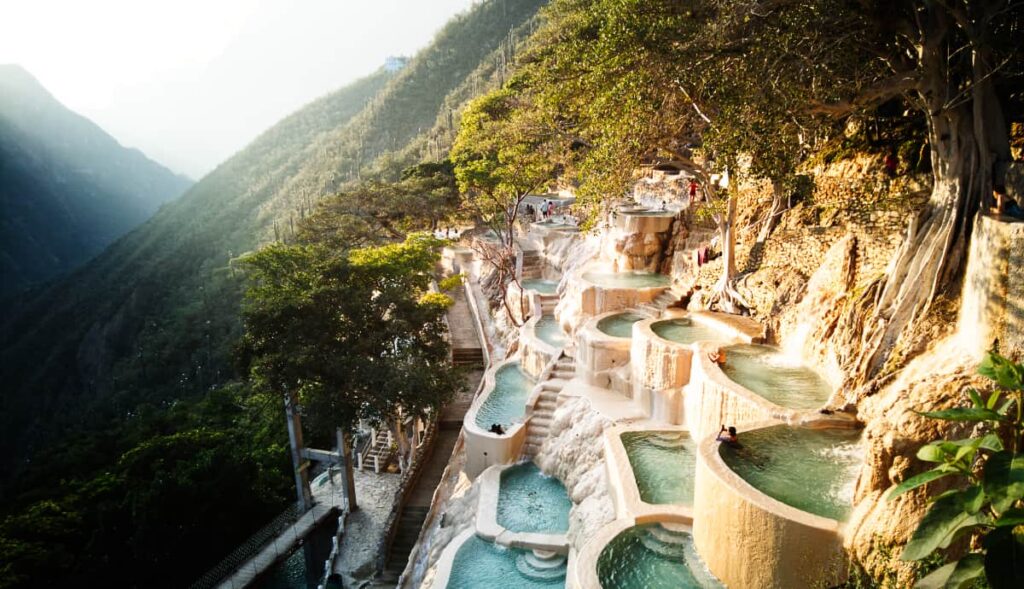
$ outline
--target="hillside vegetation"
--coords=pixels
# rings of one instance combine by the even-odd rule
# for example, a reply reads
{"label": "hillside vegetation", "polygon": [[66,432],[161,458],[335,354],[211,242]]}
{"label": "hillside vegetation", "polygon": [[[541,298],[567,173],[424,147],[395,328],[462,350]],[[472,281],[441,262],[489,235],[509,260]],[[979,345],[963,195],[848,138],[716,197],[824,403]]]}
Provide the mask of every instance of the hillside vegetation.
{"label": "hillside vegetation", "polygon": [[0,66],[0,211],[0,298],[5,298],[71,270],[99,253],[109,244],[151,216],[160,205],[180,196],[193,182],[174,173],[134,149],[125,148],[91,121],[65,108],[27,72],[14,64]]}
{"label": "hillside vegetation", "polygon": [[[387,219],[372,218],[381,203],[362,199],[362,188],[377,179],[397,179],[403,169],[439,153],[442,137],[452,134],[454,111],[476,92],[490,88],[511,33],[529,21],[542,1],[485,1],[446,25],[431,44],[398,73],[377,72],[317,101],[283,120],[83,268],[32,297],[17,301],[2,325],[4,394],[0,414],[3,497],[7,516],[0,527],[6,578],[15,584],[47,586],[69,577],[112,586],[178,586],[197,576],[288,501],[288,471],[280,398],[267,398],[235,384],[234,348],[241,334],[240,307],[245,278],[238,258],[270,240],[297,241],[313,210],[330,197],[342,222],[360,224],[359,243],[340,243],[345,248],[394,241],[402,236],[383,230]],[[410,171],[391,207],[424,187],[444,198],[450,184],[443,165]],[[436,223],[421,211],[406,211],[399,233]],[[221,502],[199,500],[199,488],[203,497],[241,497],[228,511],[214,513]],[[189,457],[202,456],[202,466],[189,463]],[[249,440],[236,437],[246,430],[254,432]],[[64,482],[53,485],[54,472]]]}

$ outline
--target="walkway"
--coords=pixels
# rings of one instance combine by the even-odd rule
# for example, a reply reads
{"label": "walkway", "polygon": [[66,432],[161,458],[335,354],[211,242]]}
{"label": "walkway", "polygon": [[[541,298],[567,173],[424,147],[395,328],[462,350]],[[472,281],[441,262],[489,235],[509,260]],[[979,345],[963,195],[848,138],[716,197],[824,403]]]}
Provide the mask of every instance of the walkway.
{"label": "walkway", "polygon": [[451,295],[455,303],[448,311],[447,315],[451,339],[452,357],[453,364],[457,366],[479,366],[483,364],[482,347],[476,330],[474,321],[464,287],[453,289]]}
{"label": "walkway", "polygon": [[324,484],[312,487],[313,496],[315,503],[311,510],[302,515],[296,523],[289,527],[224,581],[217,585],[218,589],[240,589],[248,586],[256,578],[272,566],[283,556],[289,553],[302,538],[314,527],[332,514],[335,508],[342,509],[343,501],[339,485]]}

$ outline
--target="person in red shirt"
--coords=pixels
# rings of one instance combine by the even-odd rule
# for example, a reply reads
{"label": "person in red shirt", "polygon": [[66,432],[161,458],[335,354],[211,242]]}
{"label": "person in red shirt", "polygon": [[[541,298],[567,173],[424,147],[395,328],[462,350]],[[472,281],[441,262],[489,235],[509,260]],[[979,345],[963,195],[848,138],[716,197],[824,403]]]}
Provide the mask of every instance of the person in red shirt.
{"label": "person in red shirt", "polygon": [[692,205],[696,200],[697,191],[699,187],[699,185],[695,179],[691,179],[689,186],[689,204]]}

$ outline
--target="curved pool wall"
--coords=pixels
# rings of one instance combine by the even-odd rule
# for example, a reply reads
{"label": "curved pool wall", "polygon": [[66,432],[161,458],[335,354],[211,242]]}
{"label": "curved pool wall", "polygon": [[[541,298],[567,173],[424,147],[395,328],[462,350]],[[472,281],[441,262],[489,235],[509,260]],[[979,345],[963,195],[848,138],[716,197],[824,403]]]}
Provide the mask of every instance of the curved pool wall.
{"label": "curved pool wall", "polygon": [[694,354],[691,369],[691,378],[684,397],[684,411],[686,424],[696,439],[701,439],[710,434],[717,434],[722,424],[736,426],[741,431],[748,428],[753,424],[771,420],[792,424],[804,422],[830,420],[821,416],[816,409],[796,409],[776,404],[730,379],[710,357],[720,346],[701,343]]}
{"label": "curved pool wall", "polygon": [[668,232],[677,213],[672,211],[656,211],[640,208],[623,208],[616,211],[614,218],[614,226],[624,232],[641,234],[660,233]]}
{"label": "curved pool wall", "polygon": [[[719,443],[710,434],[699,444],[695,484],[694,511],[702,515],[694,521],[693,533],[697,549],[713,574],[730,587],[756,587],[786,589],[794,587],[831,587],[846,581],[848,564],[843,546],[842,525],[839,521],[799,510],[760,492],[728,467],[720,453]],[[764,423],[753,426],[750,431],[779,425],[775,423]]]}
{"label": "curved pool wall", "polygon": [[[525,390],[499,390],[496,386],[499,371],[519,369],[521,358],[517,355],[491,367],[485,374],[483,392],[474,400],[466,414],[463,423],[463,430],[466,459],[464,470],[471,479],[492,465],[512,462],[519,456],[526,434],[527,405],[535,383],[529,383]],[[504,434],[498,435],[487,430],[496,418],[506,426]],[[497,389],[500,397],[492,398]],[[488,422],[486,427],[482,426],[483,422]],[[513,415],[517,410],[519,415]]]}
{"label": "curved pool wall", "polygon": [[[557,341],[552,339],[547,331],[553,329],[562,330],[553,315],[543,315],[537,314],[525,323],[520,329],[519,343],[522,367],[524,371],[537,380],[548,364],[561,353],[563,347],[570,337],[562,332],[563,342],[561,346],[556,345]],[[555,325],[547,325],[548,321]]]}
{"label": "curved pool wall", "polygon": [[630,355],[632,397],[643,410],[654,420],[674,424],[684,424],[684,396],[682,388],[690,383],[693,358],[698,343],[714,339],[717,345],[749,341],[750,337],[731,325],[729,317],[718,313],[689,313],[680,311],[670,313],[668,317],[647,320],[634,324]]}
{"label": "curved pool wall", "polygon": [[613,272],[595,267],[590,267],[580,274],[580,310],[584,316],[591,316],[628,309],[654,300],[671,285],[669,276],[643,272]]}
{"label": "curved pool wall", "polygon": [[[642,523],[650,521],[671,522],[689,524],[693,517],[693,494],[697,445],[686,430],[679,426],[642,424],[625,424],[607,428],[603,435],[609,494],[615,509],[616,517],[632,519]],[[658,436],[683,438],[679,455],[669,448],[655,449],[654,455],[643,455],[645,449],[634,443],[650,436]],[[652,491],[653,478],[657,478],[660,482],[681,485],[680,489]],[[678,469],[678,472],[652,473],[652,468]],[[644,464],[639,462],[648,459],[654,460]],[[653,474],[652,478],[643,478]]]}
{"label": "curved pool wall", "polygon": [[542,550],[564,555],[569,554],[569,545],[566,535],[569,523],[569,511],[572,505],[565,488],[557,479],[543,474],[531,461],[512,465],[494,465],[479,475],[480,487],[476,521],[476,532],[478,536],[501,545],[534,550]]}
{"label": "curved pool wall", "polygon": [[482,589],[486,587],[503,587],[529,589],[552,589],[565,587],[567,570],[571,560],[567,564],[565,556],[559,554],[538,556],[529,551],[495,545],[477,536],[471,528],[460,533],[449,543],[440,556],[433,585],[437,589]]}
{"label": "curved pool wall", "polygon": [[[613,311],[591,318],[576,332],[576,375],[589,385],[605,388],[611,388],[612,379],[611,371],[629,363],[632,328],[632,324],[643,319],[644,315],[630,311]],[[637,320],[629,321],[626,327],[627,337],[615,335],[619,330],[610,330],[606,327],[609,321],[624,323],[620,318],[627,315],[631,318],[635,316]]]}
{"label": "curved pool wall", "polygon": [[598,581],[603,589],[724,589],[720,582],[712,575],[697,553],[690,530],[671,525],[651,523],[634,526],[622,531],[605,546],[598,557],[597,566]]}

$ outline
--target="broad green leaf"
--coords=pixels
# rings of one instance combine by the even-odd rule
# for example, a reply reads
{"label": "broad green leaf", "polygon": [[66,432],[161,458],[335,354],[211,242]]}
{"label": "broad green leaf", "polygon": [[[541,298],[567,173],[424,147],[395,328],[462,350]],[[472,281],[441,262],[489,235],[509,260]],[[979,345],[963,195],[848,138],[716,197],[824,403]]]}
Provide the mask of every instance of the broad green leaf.
{"label": "broad green leaf", "polygon": [[954,538],[958,531],[984,522],[988,519],[981,513],[972,515],[965,512],[962,508],[962,501],[959,493],[944,496],[933,503],[904,549],[900,558],[905,561],[914,561],[924,558],[939,548],[946,548]]}
{"label": "broad green leaf", "polygon": [[987,409],[994,409],[998,401],[1002,394],[1002,391],[996,390],[990,396],[986,405]]}
{"label": "broad green leaf", "polygon": [[977,448],[981,441],[980,437],[979,439],[973,440],[972,443],[966,444],[958,448],[954,456],[954,461],[959,461],[970,456],[971,459],[967,461],[969,464],[973,462],[973,458],[977,451]]}
{"label": "broad green leaf", "polygon": [[1011,390],[1024,390],[1024,366],[1015,363],[1006,358],[994,353],[989,353],[983,360],[978,368],[978,373],[996,381],[1001,387]]}
{"label": "broad green leaf", "polygon": [[996,411],[1002,416],[1006,416],[1015,403],[1015,399],[1011,398],[1004,402],[1003,405]]}
{"label": "broad green leaf", "polygon": [[974,407],[979,408],[987,408],[981,397],[979,393],[975,389],[971,388],[967,390],[969,396],[972,401]]}
{"label": "broad green leaf", "polygon": [[972,485],[965,490],[961,495],[963,509],[968,513],[973,515],[979,512],[984,505],[985,499],[985,494],[981,486],[976,485]]}
{"label": "broad green leaf", "polygon": [[944,462],[947,455],[939,444],[934,442],[923,446],[917,451],[917,458],[923,461],[930,462]]}
{"label": "broad green leaf", "polygon": [[918,581],[915,585],[915,589],[958,589],[967,585],[975,579],[984,574],[984,555],[980,553],[973,553],[967,555],[958,561],[951,562],[941,567]]}
{"label": "broad green leaf", "polygon": [[1011,506],[1013,502],[1024,497],[1024,455],[1015,455],[1005,450],[994,454],[985,462],[983,482],[986,494],[990,496],[995,512],[1001,513]]}
{"label": "broad green leaf", "polygon": [[998,435],[991,433],[984,436],[980,439],[979,447],[995,452],[1002,451],[1004,447]]}
{"label": "broad green leaf", "polygon": [[956,408],[927,412],[920,412],[919,414],[930,418],[954,421],[999,421],[1003,417],[998,413],[986,408],[979,408],[972,407],[968,408]]}
{"label": "broad green leaf", "polygon": [[1000,527],[987,534],[984,540],[986,551],[984,564],[987,582],[992,589],[1019,589],[1024,586],[1024,533],[1013,533],[1013,528],[1007,527]]}
{"label": "broad green leaf", "polygon": [[887,500],[890,501],[902,494],[908,491],[938,479],[955,473],[955,470],[947,469],[944,465],[916,475],[905,480],[894,488],[888,496]]}
{"label": "broad green leaf", "polygon": [[1001,514],[994,524],[997,527],[1015,526],[1017,525],[1024,524],[1024,509],[1020,508],[1010,508]]}
{"label": "broad green leaf", "polygon": [[952,575],[958,564],[955,560],[936,569],[924,577],[918,580],[914,585],[914,589],[945,589],[947,581]]}

